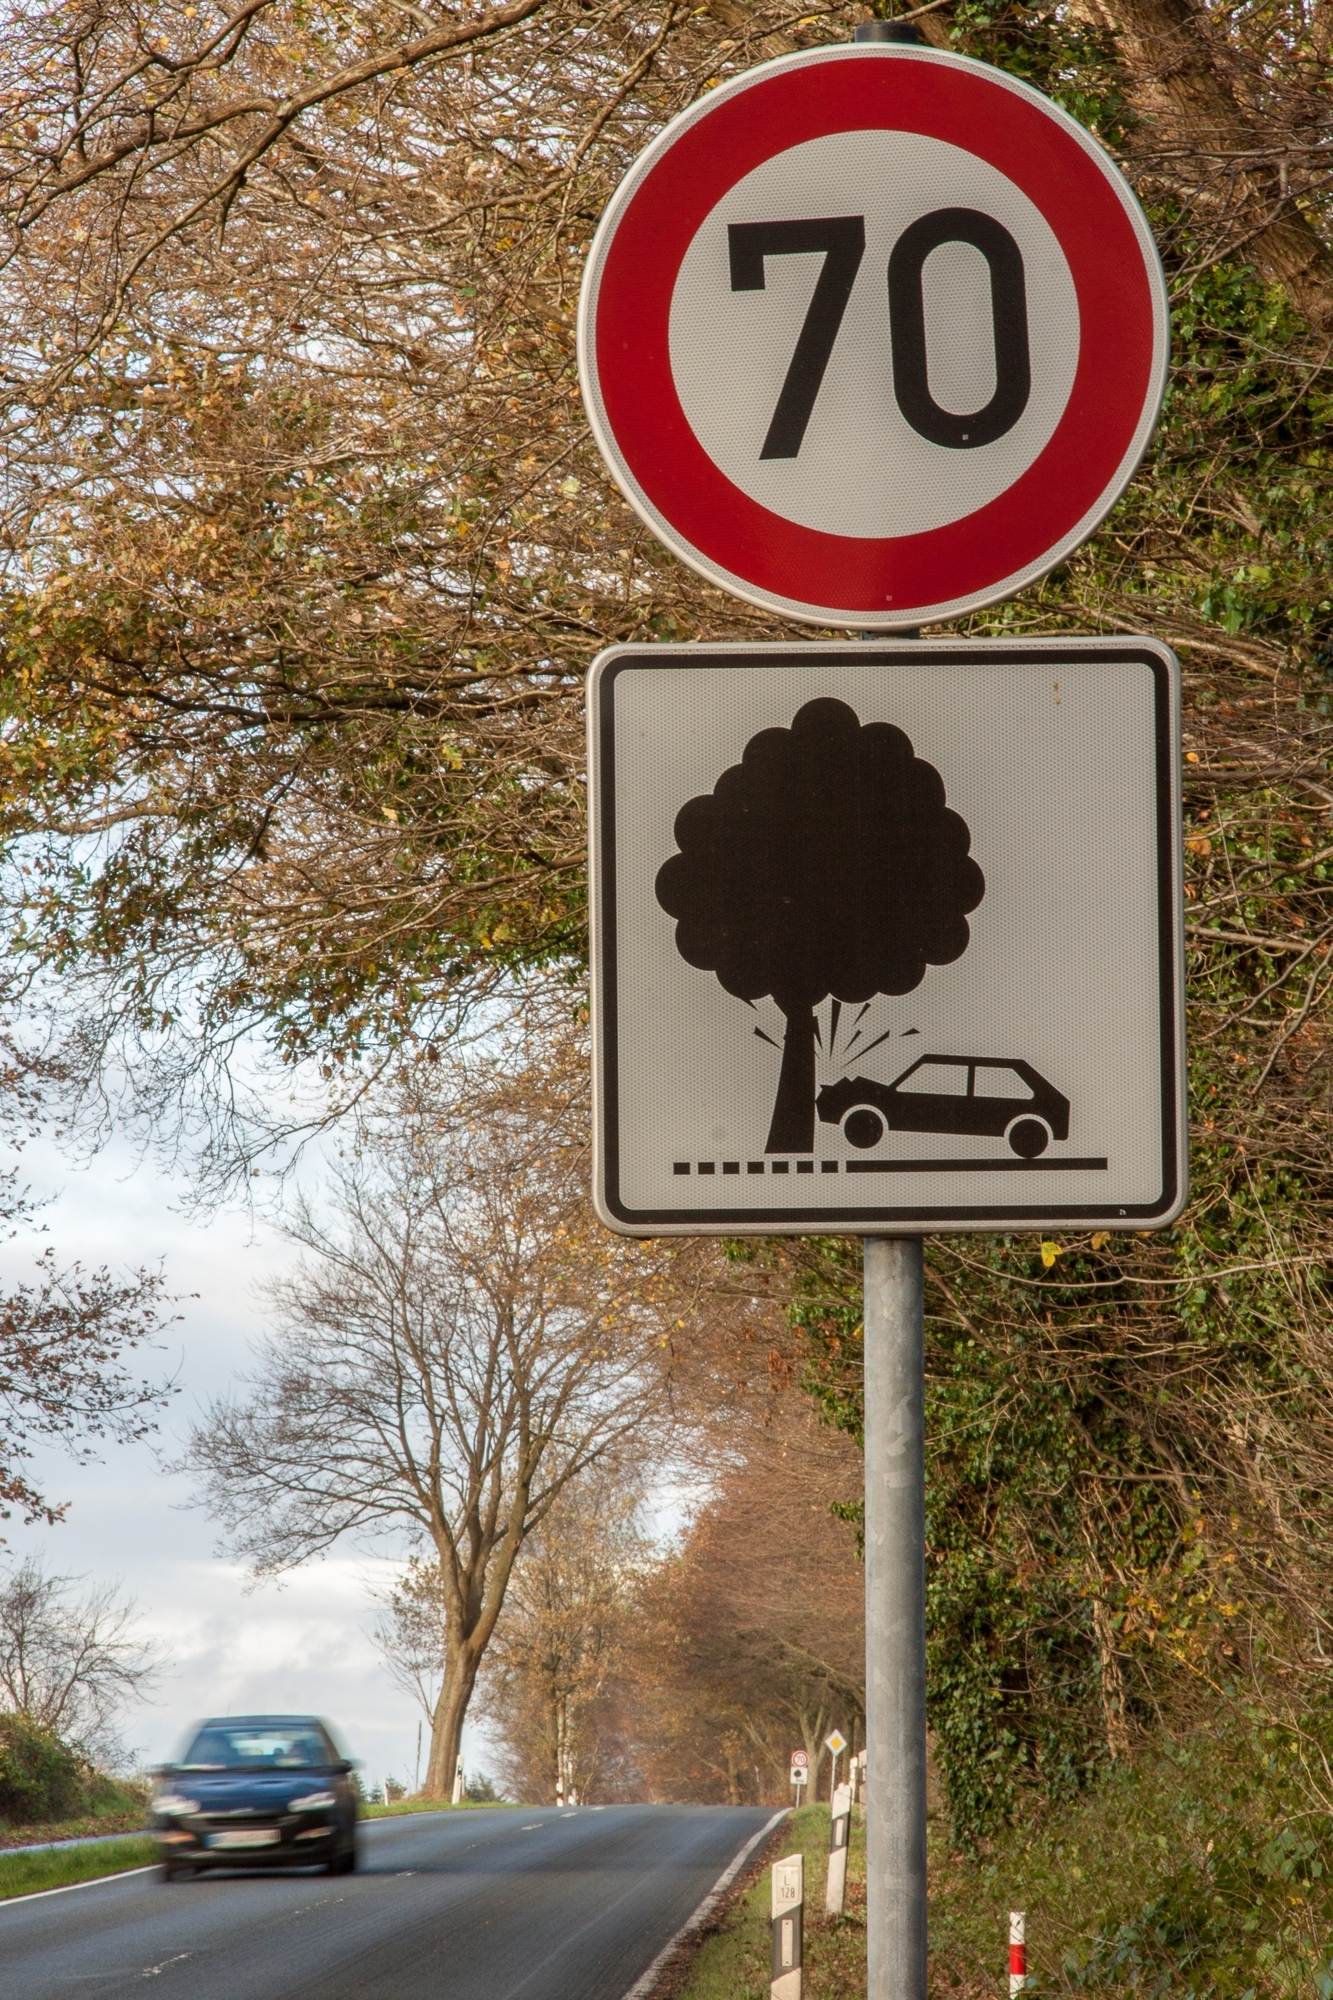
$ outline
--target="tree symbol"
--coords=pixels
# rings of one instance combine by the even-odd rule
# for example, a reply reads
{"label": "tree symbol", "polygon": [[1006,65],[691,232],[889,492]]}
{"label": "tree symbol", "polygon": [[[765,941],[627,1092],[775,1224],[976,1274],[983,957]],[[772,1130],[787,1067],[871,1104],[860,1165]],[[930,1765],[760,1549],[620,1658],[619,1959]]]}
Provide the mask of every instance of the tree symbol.
{"label": "tree symbol", "polygon": [[862,724],[847,703],[825,697],[802,706],[789,729],[768,728],[750,739],[740,763],[725,770],[711,793],[693,798],[678,813],[674,829],[678,850],[656,875],[657,901],[677,922],[676,947],[689,965],[715,973],[725,991],[748,1003],[770,995],[786,1018],[782,1063],[766,1152],[796,1153],[814,1150],[816,1007],[829,995],[848,1005],[915,990],[929,966],[953,963],[969,945],[968,916],[985,894],[983,872],[969,855],[970,833],[964,818],[946,806],[943,780],[900,729],[884,723]]}

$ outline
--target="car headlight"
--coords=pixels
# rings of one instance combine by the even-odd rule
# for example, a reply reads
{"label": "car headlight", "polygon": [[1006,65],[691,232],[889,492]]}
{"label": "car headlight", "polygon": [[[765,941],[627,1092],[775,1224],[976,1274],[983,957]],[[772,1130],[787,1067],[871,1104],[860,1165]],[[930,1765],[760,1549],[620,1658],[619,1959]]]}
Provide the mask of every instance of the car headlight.
{"label": "car headlight", "polygon": [[150,1804],[150,1811],[167,1816],[195,1814],[199,1809],[199,1802],[175,1793],[168,1792],[152,1797]]}
{"label": "car headlight", "polygon": [[330,1808],[336,1805],[335,1795],[330,1791],[321,1791],[291,1799],[290,1809],[296,1811],[307,1811]]}

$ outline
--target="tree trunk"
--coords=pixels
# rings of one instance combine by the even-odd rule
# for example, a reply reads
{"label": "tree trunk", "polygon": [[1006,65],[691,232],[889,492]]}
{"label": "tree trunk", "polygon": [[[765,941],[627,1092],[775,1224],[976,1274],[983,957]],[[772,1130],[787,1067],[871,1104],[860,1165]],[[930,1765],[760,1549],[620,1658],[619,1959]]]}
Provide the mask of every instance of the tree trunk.
{"label": "tree trunk", "polygon": [[1116,1761],[1129,1755],[1130,1743],[1124,1682],[1115,1645],[1115,1631],[1109,1611],[1103,1599],[1094,1599],[1092,1605],[1094,1630],[1099,1652],[1100,1686],[1107,1746],[1110,1757]]}
{"label": "tree trunk", "polygon": [[[1282,285],[1298,310],[1319,333],[1333,332],[1333,254],[1308,217],[1290,196],[1276,166],[1260,157],[1274,146],[1274,131],[1257,124],[1238,98],[1226,69],[1227,49],[1219,31],[1195,0],[1080,0],[1078,11],[1112,30],[1125,56],[1132,102],[1148,122],[1137,144],[1196,155],[1197,192],[1208,193],[1201,176],[1211,177],[1217,201],[1237,203],[1239,256]],[[1178,172],[1185,162],[1177,158],[1172,164]]]}
{"label": "tree trunk", "polygon": [[479,1664],[465,1649],[451,1654],[433,1717],[430,1753],[422,1796],[427,1799],[445,1801],[451,1799],[457,1759],[460,1753],[462,1728],[473,1691]]}
{"label": "tree trunk", "polygon": [[807,1003],[783,1007],[786,1022],[781,1069],[770,1129],[765,1149],[766,1153],[810,1154],[814,1147],[816,1052],[814,1007]]}

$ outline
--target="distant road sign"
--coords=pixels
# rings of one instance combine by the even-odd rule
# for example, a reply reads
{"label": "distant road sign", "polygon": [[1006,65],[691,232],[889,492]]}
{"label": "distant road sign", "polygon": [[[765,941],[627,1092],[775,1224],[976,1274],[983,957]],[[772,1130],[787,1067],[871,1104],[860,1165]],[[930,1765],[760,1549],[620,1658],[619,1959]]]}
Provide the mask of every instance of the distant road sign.
{"label": "distant road sign", "polygon": [[803,1750],[796,1750],[791,1755],[791,1765],[793,1770],[802,1769],[808,1769],[809,1759],[808,1753]]}
{"label": "distant road sign", "polygon": [[592,246],[580,310],[580,363],[586,406],[599,445],[623,491],[662,542],[709,579],[756,604],[824,625],[886,628],[948,618],[1012,595],[1063,559],[1095,528],[1128,482],[1157,420],[1169,354],[1167,293],[1150,229],[1127,183],[1090,134],[1041,93],[997,68],[922,47],[870,43],[805,52],[754,68],[698,100],[647,147],[609,204]]}
{"label": "distant road sign", "polygon": [[848,646],[618,646],[596,661],[590,688],[596,1094],[595,1197],[602,1220],[628,1234],[1160,1226],[1185,1204],[1177,663],[1164,646],[1138,638]]}
{"label": "distant road sign", "polygon": [[836,1729],[830,1736],[825,1739],[825,1748],[836,1758],[847,1746],[847,1740]]}

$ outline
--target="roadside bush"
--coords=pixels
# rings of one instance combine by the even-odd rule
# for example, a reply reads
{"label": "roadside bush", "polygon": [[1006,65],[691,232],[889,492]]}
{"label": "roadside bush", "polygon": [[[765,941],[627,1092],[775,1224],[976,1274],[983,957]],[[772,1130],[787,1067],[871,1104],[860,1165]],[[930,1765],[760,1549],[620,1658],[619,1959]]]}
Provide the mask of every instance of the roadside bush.
{"label": "roadside bush", "polygon": [[981,1995],[1001,1990],[1009,1909],[1027,1911],[1030,1987],[1034,1996],[1135,1996],[1135,2000],[1330,2000],[1333,1995],[1333,1812],[1326,1777],[1333,1718],[1312,1707],[1298,1729],[1283,1729],[1222,1693],[1205,1722],[1175,1735],[1164,1728],[1077,1797],[1057,1802],[1029,1793],[1022,1816],[971,1854],[936,1845],[931,1921],[936,1991]]}
{"label": "roadside bush", "polygon": [[21,1825],[56,1819],[79,1810],[85,1803],[87,1789],[83,1763],[57,1736],[21,1712],[0,1713],[0,1821]]}

